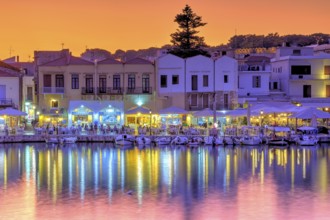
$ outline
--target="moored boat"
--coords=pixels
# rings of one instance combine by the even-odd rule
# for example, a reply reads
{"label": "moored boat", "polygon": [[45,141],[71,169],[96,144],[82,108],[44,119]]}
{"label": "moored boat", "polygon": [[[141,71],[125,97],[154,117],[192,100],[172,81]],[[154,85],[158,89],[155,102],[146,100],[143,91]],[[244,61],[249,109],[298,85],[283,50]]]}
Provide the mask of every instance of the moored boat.
{"label": "moored boat", "polygon": [[225,144],[224,143],[224,141],[222,137],[209,136],[205,136],[207,137],[204,137],[204,144],[207,145],[211,145],[216,146]]}
{"label": "moored boat", "polygon": [[261,138],[258,136],[245,136],[241,138],[240,141],[242,145],[260,145],[262,142]]}
{"label": "moored boat", "polygon": [[187,145],[188,143],[188,138],[184,136],[179,136],[175,137],[171,142],[171,145]]}
{"label": "moored boat", "polygon": [[201,145],[203,141],[202,138],[198,137],[193,137],[189,140],[187,145],[190,147],[196,147]]}
{"label": "moored boat", "polygon": [[151,145],[151,139],[142,135],[137,137],[136,136],[135,142],[136,140],[137,145]]}
{"label": "moored boat", "polygon": [[116,136],[115,140],[115,144],[117,145],[124,146],[134,145],[134,144],[135,139],[134,136],[126,134],[118,134],[120,135]]}
{"label": "moored boat", "polygon": [[157,146],[165,145],[169,145],[171,144],[171,140],[172,140],[170,136],[166,137],[157,137],[154,141]]}

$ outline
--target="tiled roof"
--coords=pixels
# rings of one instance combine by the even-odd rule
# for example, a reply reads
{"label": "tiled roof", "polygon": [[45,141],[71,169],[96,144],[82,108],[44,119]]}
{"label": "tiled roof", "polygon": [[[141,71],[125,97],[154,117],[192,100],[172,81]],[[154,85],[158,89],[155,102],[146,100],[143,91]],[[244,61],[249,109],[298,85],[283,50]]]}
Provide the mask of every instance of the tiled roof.
{"label": "tiled roof", "polygon": [[19,73],[17,72],[12,71],[3,69],[4,68],[0,68],[0,77],[18,77],[19,75]]}
{"label": "tiled roof", "polygon": [[126,63],[125,61],[125,64],[154,64],[150,61],[142,58],[134,58],[130,60],[129,59]]}
{"label": "tiled roof", "polygon": [[112,58],[108,58],[104,60],[103,60],[97,63],[100,64],[121,64],[123,63],[119,61]]}
{"label": "tiled roof", "polygon": [[250,57],[246,58],[246,61],[249,62],[264,62],[262,61],[266,62],[270,62],[270,58],[265,56],[248,56]]}
{"label": "tiled roof", "polygon": [[20,71],[20,69],[8,64],[4,62],[0,61],[0,67],[1,67],[12,70],[16,71]]}
{"label": "tiled roof", "polygon": [[85,60],[78,57],[75,57],[71,55],[67,56],[65,56],[55,60],[49,62],[41,65],[42,66],[58,66],[75,65],[95,65],[92,62],[88,61]]}

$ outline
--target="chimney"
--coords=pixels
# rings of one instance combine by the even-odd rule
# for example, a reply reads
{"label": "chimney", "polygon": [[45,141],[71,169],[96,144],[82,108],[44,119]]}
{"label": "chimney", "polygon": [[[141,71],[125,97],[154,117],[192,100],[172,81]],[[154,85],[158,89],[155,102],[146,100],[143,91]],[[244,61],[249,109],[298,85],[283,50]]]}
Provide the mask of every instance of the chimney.
{"label": "chimney", "polygon": [[16,56],[16,62],[19,62],[19,56]]}

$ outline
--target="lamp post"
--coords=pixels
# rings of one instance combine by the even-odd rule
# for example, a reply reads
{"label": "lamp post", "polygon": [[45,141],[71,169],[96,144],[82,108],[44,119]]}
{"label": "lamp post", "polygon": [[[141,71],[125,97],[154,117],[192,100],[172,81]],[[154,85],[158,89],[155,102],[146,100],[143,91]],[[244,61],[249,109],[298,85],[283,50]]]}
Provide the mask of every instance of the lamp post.
{"label": "lamp post", "polygon": [[260,122],[260,126],[262,126],[263,118],[263,113],[264,113],[261,109],[260,113],[261,117]]}
{"label": "lamp post", "polygon": [[152,117],[152,111],[149,112],[150,116],[150,132],[149,136],[151,136],[151,131]]}

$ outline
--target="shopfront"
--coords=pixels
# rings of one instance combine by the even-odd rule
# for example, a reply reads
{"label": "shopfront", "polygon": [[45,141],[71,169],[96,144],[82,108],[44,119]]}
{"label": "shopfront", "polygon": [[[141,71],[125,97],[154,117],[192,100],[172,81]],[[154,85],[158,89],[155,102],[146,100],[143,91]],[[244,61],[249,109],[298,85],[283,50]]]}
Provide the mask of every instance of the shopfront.
{"label": "shopfront", "polygon": [[93,124],[114,125],[123,125],[124,121],[124,113],[123,102],[119,101],[97,101],[77,100],[73,100],[75,101],[70,101],[69,105],[68,118],[68,126],[75,126],[85,124]]}

